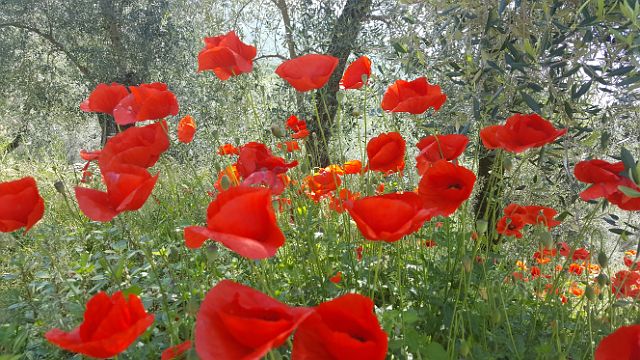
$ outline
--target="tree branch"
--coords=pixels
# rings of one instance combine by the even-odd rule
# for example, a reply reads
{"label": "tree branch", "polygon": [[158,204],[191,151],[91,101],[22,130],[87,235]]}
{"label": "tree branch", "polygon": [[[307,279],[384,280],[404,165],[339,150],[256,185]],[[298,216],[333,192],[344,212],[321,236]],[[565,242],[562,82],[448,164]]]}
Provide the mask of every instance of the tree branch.
{"label": "tree branch", "polygon": [[64,45],[57,40],[50,34],[43,31],[37,28],[27,25],[15,22],[10,22],[6,23],[0,23],[0,29],[5,28],[12,27],[25,30],[29,32],[33,33],[46,40],[53,46],[53,48],[62,53],[68,58],[71,63],[73,63],[83,76],[90,78],[90,72],[88,68],[82,65],[76,57],[69,51],[64,47]]}
{"label": "tree branch", "polygon": [[270,55],[262,55],[255,58],[254,61],[255,61],[266,58],[278,58],[284,60],[288,60],[286,57],[279,54],[272,54]]}

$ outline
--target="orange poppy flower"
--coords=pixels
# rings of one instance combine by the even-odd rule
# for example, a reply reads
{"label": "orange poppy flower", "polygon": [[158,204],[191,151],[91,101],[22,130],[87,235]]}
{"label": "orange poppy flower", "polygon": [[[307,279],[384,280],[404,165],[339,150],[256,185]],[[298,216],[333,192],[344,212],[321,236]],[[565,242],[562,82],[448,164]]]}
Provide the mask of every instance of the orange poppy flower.
{"label": "orange poppy flower", "polygon": [[232,145],[233,144],[226,143],[218,147],[218,154],[221,155],[239,155],[239,149]]}
{"label": "orange poppy flower", "polygon": [[200,52],[198,56],[198,71],[212,70],[220,80],[224,81],[233,76],[252,71],[253,65],[253,59],[255,58],[257,51],[256,47],[243,43],[233,31],[231,31],[226,34],[213,37],[204,38],[205,46]]}
{"label": "orange poppy flower", "polygon": [[177,130],[178,140],[181,142],[186,144],[191,142],[194,137],[196,129],[196,125],[194,119],[190,115],[186,115],[186,116],[182,118],[178,124]]}
{"label": "orange poppy flower", "polygon": [[359,160],[352,160],[345,162],[342,167],[345,174],[361,174],[362,172],[362,162]]}
{"label": "orange poppy flower", "polygon": [[414,114],[422,114],[432,106],[436,112],[443,105],[446,100],[446,95],[442,93],[440,86],[429,84],[425,77],[421,77],[412,81],[398,80],[388,88],[383,97],[381,105],[382,109],[391,112],[404,112]]}
{"label": "orange poppy flower", "polygon": [[286,81],[299,92],[304,92],[321,88],[327,83],[333,72],[338,65],[339,59],[335,57],[327,55],[309,54],[283,62],[276,70],[276,74]]}
{"label": "orange poppy flower", "polygon": [[288,152],[300,151],[301,150],[298,142],[294,140],[292,141],[287,141],[282,143],[278,143],[277,146],[280,149],[284,149]]}
{"label": "orange poppy flower", "polygon": [[371,75],[371,63],[370,59],[366,56],[361,56],[347,67],[340,82],[340,86],[344,89],[360,89],[367,82]]}

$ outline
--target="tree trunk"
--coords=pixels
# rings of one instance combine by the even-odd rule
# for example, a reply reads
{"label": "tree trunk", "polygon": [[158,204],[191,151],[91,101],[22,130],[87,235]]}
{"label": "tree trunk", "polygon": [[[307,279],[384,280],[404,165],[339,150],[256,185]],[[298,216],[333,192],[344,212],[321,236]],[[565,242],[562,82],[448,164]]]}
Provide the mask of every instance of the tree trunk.
{"label": "tree trunk", "polygon": [[371,15],[372,0],[348,0],[334,26],[332,31],[331,40],[327,53],[338,58],[339,62],[328,83],[325,87],[317,92],[315,105],[317,109],[320,125],[318,127],[318,119],[306,121],[310,131],[315,134],[307,143],[307,149],[311,157],[313,166],[324,167],[330,164],[328,146],[332,133],[332,127],[338,108],[337,94],[339,90],[339,83],[345,68],[347,60],[353,49],[355,42],[365,20]]}

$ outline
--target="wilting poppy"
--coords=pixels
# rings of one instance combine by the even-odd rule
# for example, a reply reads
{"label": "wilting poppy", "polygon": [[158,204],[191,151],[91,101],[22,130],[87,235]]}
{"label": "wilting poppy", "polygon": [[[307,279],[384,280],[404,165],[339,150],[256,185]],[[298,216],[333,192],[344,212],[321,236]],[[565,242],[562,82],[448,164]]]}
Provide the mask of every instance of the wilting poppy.
{"label": "wilting poppy", "polygon": [[100,169],[104,172],[116,165],[132,165],[145,168],[153,166],[158,160],[161,154],[167,150],[170,144],[166,131],[166,122],[163,121],[141,127],[132,127],[110,138],[105,145],[98,158],[98,162]]}
{"label": "wilting poppy", "polygon": [[198,71],[202,71],[209,70],[213,71],[220,80],[224,81],[239,74],[251,72],[253,67],[253,59],[255,58],[257,51],[256,47],[243,43],[238,37],[234,31],[231,31],[226,34],[213,37],[204,38],[205,46],[200,52],[198,56]]}
{"label": "wilting poppy", "polygon": [[114,357],[128,348],[154,321],[154,315],[146,312],[141,301],[136,295],[130,294],[126,297],[120,290],[111,296],[103,292],[99,292],[88,301],[84,315],[84,320],[82,324],[68,333],[56,328],[47,332],[45,336],[48,341],[66,350],[96,358],[107,358]]}
{"label": "wilting poppy", "polygon": [[333,300],[325,302],[317,306],[314,312],[301,323],[294,336],[292,355],[292,360],[364,359],[372,360],[383,360],[386,356],[388,345],[388,336],[382,329],[374,313],[374,304],[372,300],[359,294],[347,294]]}
{"label": "wilting poppy", "polygon": [[445,160],[450,161],[458,158],[464,151],[469,141],[465,135],[459,134],[450,134],[448,135],[435,135],[428,136],[420,140],[417,144],[417,146],[420,151],[416,158],[417,164],[416,166],[420,175],[424,174],[431,164],[439,160]]}
{"label": "wilting poppy", "polygon": [[398,240],[405,236],[414,232],[421,228],[425,221],[429,220],[433,215],[432,210],[424,209],[422,201],[416,193],[411,192],[395,193],[367,197],[351,201],[347,201],[343,204],[354,221],[364,237],[370,240],[380,240],[388,242],[393,242]]}
{"label": "wilting poppy", "polygon": [[321,88],[326,84],[338,64],[339,59],[330,55],[308,54],[294,59],[288,60],[279,65],[275,73],[286,81],[299,92],[304,92]]}
{"label": "wilting poppy", "polygon": [[422,114],[432,106],[436,112],[445,102],[447,97],[442,92],[440,86],[429,84],[425,77],[421,77],[412,81],[398,80],[387,89],[383,97],[381,105],[382,109],[391,112],[404,112],[414,114]]}
{"label": "wilting poppy", "polygon": [[222,280],[207,293],[196,316],[195,337],[195,346],[197,354],[204,360],[215,359],[215,360],[260,359],[272,349],[276,348],[283,344],[300,323],[311,313],[312,309],[299,307],[290,307],[256,290],[229,280]]}
{"label": "wilting poppy", "polygon": [[497,125],[486,127],[480,131],[480,136],[483,143],[486,148],[491,149],[499,148],[512,153],[519,153],[532,148],[540,147],[553,142],[558,138],[566,133],[568,129],[556,129],[552,123],[536,114],[515,114],[507,119],[505,125]]}
{"label": "wilting poppy", "polygon": [[264,144],[256,142],[250,142],[240,148],[240,151],[236,166],[239,173],[242,177],[246,178],[254,172],[262,170],[269,170],[278,173],[284,173],[290,168],[297,166],[298,162],[294,161],[288,164],[283,158],[274,156],[270,150]]}
{"label": "wilting poppy", "polygon": [[634,325],[630,326],[623,326],[619,328],[614,332],[601,340],[595,352],[595,360],[631,360],[640,359],[640,325]]}
{"label": "wilting poppy", "polygon": [[186,115],[186,116],[182,118],[178,124],[177,129],[178,140],[183,143],[188,144],[193,140],[196,130],[196,125],[194,119],[190,115]]}
{"label": "wilting poppy", "polygon": [[276,221],[271,199],[271,191],[265,188],[250,187],[242,186],[232,187],[222,192],[210,204],[207,211],[207,227],[191,226],[185,228],[184,233],[187,248],[199,248],[208,238],[219,242],[228,248],[242,256],[252,259],[263,259],[275,255],[276,251],[284,244],[285,238]]}
{"label": "wilting poppy", "polygon": [[218,154],[221,155],[239,155],[239,149],[232,145],[233,144],[226,143],[218,147]]}
{"label": "wilting poppy", "polygon": [[344,89],[360,89],[367,82],[371,75],[371,63],[370,59],[366,56],[361,56],[347,67],[340,82],[340,86]]}
{"label": "wilting poppy", "polygon": [[176,359],[187,351],[192,347],[192,341],[188,340],[182,343],[172,347],[168,348],[162,352],[161,356],[161,360],[169,360]]}
{"label": "wilting poppy", "polygon": [[75,193],[80,209],[86,216],[95,221],[105,222],[110,220],[120,213],[126,211],[134,211],[140,209],[144,204],[152,192],[159,175],[151,176],[147,170],[141,167],[130,165],[117,165],[112,165],[107,171],[102,174],[107,190],[106,192],[82,187],[75,187]]}
{"label": "wilting poppy", "polygon": [[80,104],[80,109],[85,112],[94,112],[112,114],[115,107],[121,100],[129,95],[129,93],[126,87],[118,83],[106,84],[102,83],[97,85],[95,89],[90,94],[88,98]]}
{"label": "wilting poppy", "polygon": [[30,177],[26,177],[22,179],[0,183],[0,232],[11,232],[24,227],[26,232],[30,230],[43,216],[44,212],[44,200],[40,195],[34,178]]}
{"label": "wilting poppy", "polygon": [[369,160],[368,167],[371,170],[389,173],[398,172],[403,170],[405,165],[405,160],[406,142],[398,132],[382,133],[380,135],[369,140],[366,149],[368,160]]}
{"label": "wilting poppy", "polygon": [[442,160],[438,160],[428,169],[420,180],[418,192],[424,202],[425,207],[433,210],[436,215],[448,216],[455,212],[462,203],[469,198],[472,192],[476,177],[474,173],[464,167]]}
{"label": "wilting poppy", "polygon": [[129,87],[131,94],[121,100],[116,106],[113,111],[114,118],[117,124],[122,125],[132,124],[138,121],[153,120],[161,119],[171,115],[177,115],[179,110],[179,106],[175,95],[168,89],[166,84],[155,82],[157,83],[144,84]]}

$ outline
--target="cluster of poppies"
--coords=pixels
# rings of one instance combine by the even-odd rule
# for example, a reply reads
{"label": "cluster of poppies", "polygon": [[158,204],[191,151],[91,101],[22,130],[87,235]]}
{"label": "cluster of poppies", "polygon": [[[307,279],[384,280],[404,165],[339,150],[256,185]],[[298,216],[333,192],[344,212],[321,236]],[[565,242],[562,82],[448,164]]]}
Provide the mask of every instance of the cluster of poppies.
{"label": "cluster of poppies", "polygon": [[514,236],[520,239],[523,235],[521,231],[525,225],[534,225],[541,224],[550,229],[560,224],[560,222],[554,219],[557,215],[557,211],[551,208],[542,206],[524,206],[513,203],[504,208],[504,216],[500,218],[497,224],[497,232],[506,236]]}
{"label": "cluster of poppies", "polygon": [[[346,356],[358,359],[385,359],[388,340],[373,311],[374,305],[369,298],[356,294],[347,294],[314,307],[290,307],[260,292],[229,280],[222,280],[207,293],[196,316],[195,333],[195,349],[200,358],[221,360],[260,359],[271,350],[280,346],[295,332],[291,359],[342,359]],[[52,329],[45,334],[46,339],[64,349],[96,358],[108,358],[118,355],[133,343],[154,322],[154,315],[146,312],[139,297],[133,294],[124,295],[120,290],[111,296],[101,291],[87,302],[83,324],[68,332],[58,329]],[[162,359],[172,359],[191,349],[191,340],[163,351]]]}
{"label": "cluster of poppies", "polygon": [[[204,359],[256,359],[282,344],[294,333],[292,359],[384,359],[387,351],[387,337],[375,317],[373,301],[361,295],[348,294],[311,308],[287,306],[255,290],[228,280],[223,280],[207,293],[196,318],[195,350]],[[450,216],[470,197],[476,178],[474,173],[457,162],[470,140],[463,134],[429,135],[417,143],[416,167],[421,178],[416,190],[386,193],[380,186],[375,195],[361,198],[359,194],[341,186],[341,177],[375,171],[387,175],[404,172],[407,142],[398,132],[388,132],[370,139],[366,145],[367,163],[364,169],[359,159],[331,165],[306,177],[302,184],[304,193],[316,202],[329,197],[329,207],[338,212],[348,211],[364,238],[374,241],[394,242],[419,230],[426,221],[438,216]],[[109,139],[101,151],[81,152],[86,161],[97,161],[106,191],[77,187],[75,191],[80,209],[94,221],[109,221],[122,212],[140,209],[150,195],[158,178],[148,171],[169,147],[168,126],[164,118],[178,114],[178,101],[163,83],[154,83],[127,87],[115,83],[98,85],[81,105],[82,111],[110,114],[118,125],[132,126]],[[187,248],[200,248],[208,238],[218,242],[239,255],[251,259],[264,259],[274,256],[286,240],[277,222],[273,206],[274,197],[280,204],[288,199],[278,198],[292,182],[286,173],[299,163],[276,156],[264,143],[251,142],[238,147],[226,143],[218,149],[219,155],[237,155],[237,160],[220,173],[215,185],[217,191],[207,209],[206,226],[188,226],[183,230]],[[114,356],[123,351],[154,322],[154,316],[146,312],[138,296],[117,292],[111,296],[101,292],[88,301],[83,324],[70,332],[54,329],[45,334],[49,341],[67,350],[101,358]],[[502,125],[488,126],[480,131],[480,139],[486,148],[519,153],[551,143],[566,133],[568,129],[558,129],[537,114],[514,114]],[[577,178],[592,185],[580,195],[585,200],[603,198],[625,210],[640,210],[640,203],[624,189],[640,190],[623,172],[625,165],[596,160],[577,163],[575,173]],[[222,81],[252,70],[257,48],[242,42],[233,31],[226,34],[205,39],[205,46],[198,55],[198,71],[211,71]],[[32,177],[0,184],[0,231],[28,230],[43,216],[44,204]],[[381,105],[383,110],[417,115],[432,109],[437,112],[447,99],[440,88],[421,77],[412,81],[398,80],[385,91]],[[339,64],[339,59],[328,55],[309,54],[282,62],[275,72],[298,92],[324,88]],[[558,213],[549,207],[512,204],[506,207],[497,227],[499,234],[521,237],[523,226],[541,224],[549,229],[559,224],[554,218]],[[371,61],[363,55],[347,67],[339,83],[343,90],[365,87],[371,76]],[[613,278],[613,291],[626,296],[640,294],[640,274],[634,261],[629,269]],[[298,142],[310,136],[305,121],[292,116],[284,122],[293,139],[278,146],[289,153],[300,149]],[[604,348],[638,333],[637,326],[620,329],[602,342],[597,351],[597,359],[606,359]],[[178,141],[189,144],[195,133],[195,121],[187,114],[178,125]],[[539,266],[548,263],[559,251],[545,248],[533,255]],[[589,261],[590,255],[585,249],[568,250],[561,246],[560,255]],[[168,360],[192,347],[188,341],[166,350],[161,357]],[[568,271],[577,274],[591,264],[570,266]],[[538,266],[531,267],[531,277],[545,276]],[[135,122],[155,121],[145,126],[135,127]],[[341,281],[339,272],[330,281]]]}

